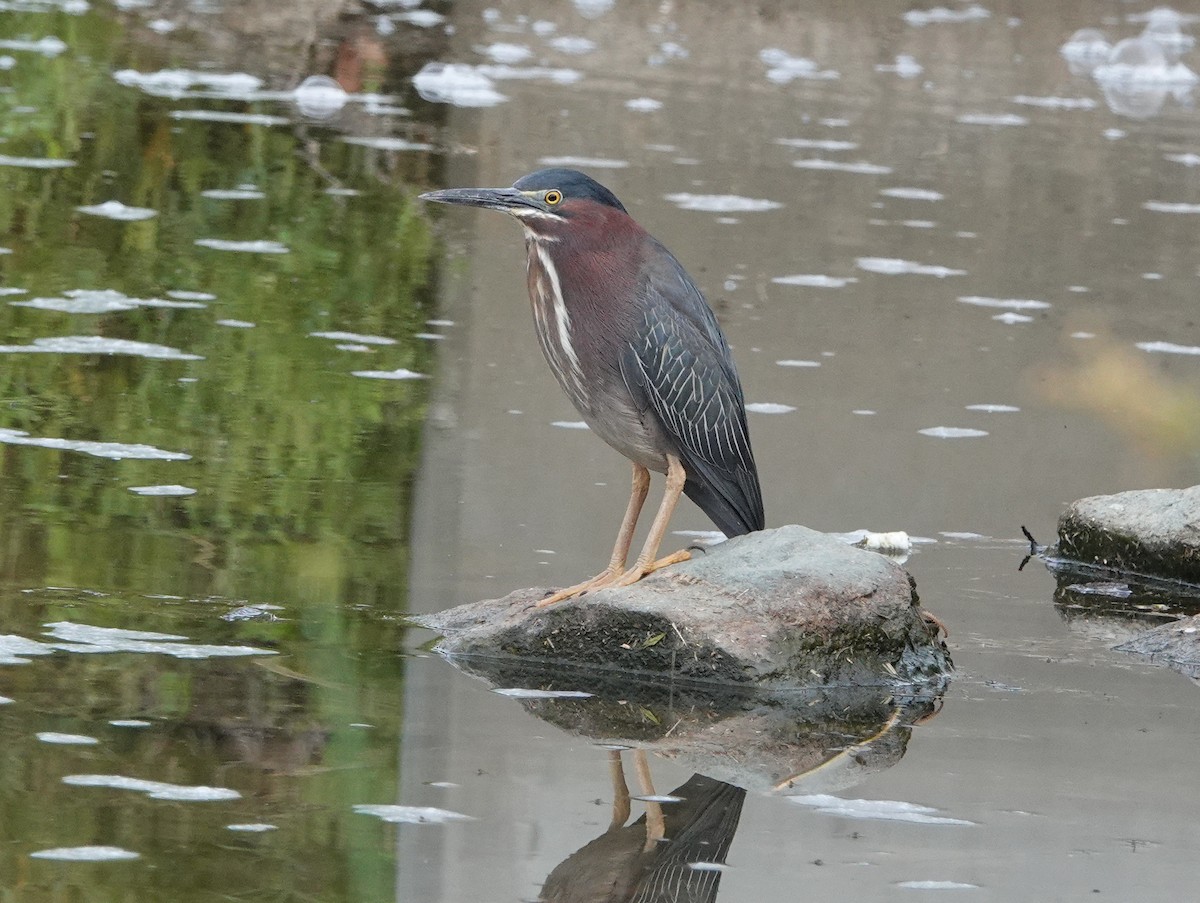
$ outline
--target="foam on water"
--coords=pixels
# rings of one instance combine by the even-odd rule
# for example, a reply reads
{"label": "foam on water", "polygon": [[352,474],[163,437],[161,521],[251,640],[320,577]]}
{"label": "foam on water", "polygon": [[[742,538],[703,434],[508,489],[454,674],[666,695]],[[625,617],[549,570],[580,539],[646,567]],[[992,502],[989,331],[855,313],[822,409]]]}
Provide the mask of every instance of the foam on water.
{"label": "foam on water", "polygon": [[[206,292],[186,290],[170,290],[165,293],[171,298],[186,301],[203,302],[216,300],[216,295]],[[191,305],[193,306],[200,307],[206,306],[202,304]]]}
{"label": "foam on water", "polygon": [[736,195],[706,195],[686,193],[665,194],[665,199],[674,203],[683,210],[726,213],[760,212],[776,209],[784,206],[779,202],[766,199],[749,198]]}
{"label": "foam on water", "polygon": [[230,328],[245,329],[250,329],[256,326],[254,322],[235,319],[224,318],[215,321],[216,324]]}
{"label": "foam on water", "polygon": [[170,497],[194,495],[198,491],[193,488],[177,484],[164,484],[162,485],[153,485],[129,487],[129,491],[144,496],[165,496]]}
{"label": "foam on water", "polygon": [[935,890],[977,889],[978,885],[960,882],[940,880],[911,880],[896,883],[897,887],[909,889]]}
{"label": "foam on water", "polygon": [[553,38],[547,42],[548,46],[559,52],[571,55],[582,55],[593,52],[597,47],[596,42],[582,36],[569,36],[565,35]]}
{"label": "foam on water", "polygon": [[879,800],[845,799],[826,794],[813,794],[788,797],[791,802],[813,808],[819,812],[847,818],[913,822],[918,824],[967,826],[975,824],[968,820],[935,815],[938,810],[927,806],[899,801]]}
{"label": "foam on water", "polygon": [[792,368],[816,368],[821,366],[821,363],[817,361],[794,359],[785,359],[775,361],[777,366]]}
{"label": "foam on water", "polygon": [[785,285],[794,285],[808,287],[831,288],[841,288],[858,281],[856,277],[836,277],[820,274],[796,274],[771,278],[773,283]]}
{"label": "foam on water", "polygon": [[57,158],[39,158],[5,155],[0,153],[0,166],[40,169],[48,169],[67,168],[76,166],[76,161]]}
{"label": "foam on water", "polygon": [[455,821],[473,820],[472,816],[434,807],[421,807],[381,804],[358,804],[353,806],[353,811],[360,814],[373,815],[386,822],[402,824],[443,824]]}
{"label": "foam on water", "polygon": [[1002,413],[1019,412],[1020,408],[1015,406],[1000,404],[974,404],[966,406],[966,410],[990,413]]}
{"label": "foam on water", "polygon": [[170,347],[131,340],[117,339],[100,336],[60,336],[34,339],[30,345],[0,345],[0,354],[38,353],[67,354],[124,355],[166,360],[203,360],[202,356],[186,353]]}
{"label": "foam on water", "polygon": [[397,344],[397,340],[393,338],[340,331],[322,331],[309,333],[310,337],[322,338],[336,341],[351,342],[367,345],[379,345],[384,346]]}
{"label": "foam on water", "polygon": [[482,73],[475,67],[464,64],[429,62],[413,78],[413,85],[420,96],[426,101],[462,107],[491,107],[506,101],[507,97],[496,90],[492,79]]}
{"label": "foam on water", "polygon": [[981,296],[960,296],[957,300],[962,303],[976,306],[1014,310],[1046,309],[1051,307],[1050,303],[1044,301],[1029,299],[1000,299]]}
{"label": "foam on water", "polygon": [[256,240],[242,241],[207,238],[194,240],[195,245],[216,250],[243,253],[268,254],[287,254],[290,250],[287,246],[279,242],[270,240]]}
{"label": "foam on water", "polygon": [[1144,351],[1154,353],[1163,353],[1187,355],[1200,355],[1200,346],[1187,346],[1169,342],[1161,341],[1154,341],[1152,342],[1142,342],[1136,343],[1136,347]]}
{"label": "foam on water", "polygon": [[111,726],[124,728],[137,729],[152,727],[152,722],[139,719],[115,719],[108,722]]}
{"label": "foam on water", "polygon": [[111,200],[95,205],[79,206],[74,209],[85,214],[118,221],[137,221],[149,219],[158,215],[157,211],[152,209],[129,206],[115,200]]}
{"label": "foam on water", "polygon": [[235,823],[226,825],[226,830],[235,832],[252,833],[263,833],[277,830],[277,826],[269,823]]}
{"label": "foam on water", "polygon": [[585,169],[593,168],[602,169],[622,169],[629,166],[629,162],[625,160],[597,157],[569,156],[546,156],[538,160],[540,165],[551,167],[565,167]]}
{"label": "foam on water", "polygon": [[30,657],[52,654],[55,650],[52,646],[34,641],[15,635],[0,635],[0,665],[15,665],[28,664]]}
{"label": "foam on water", "polygon": [[287,125],[292,121],[282,116],[262,114],[200,109],[176,110],[169,114],[172,119],[179,120],[213,122],[249,125],[270,126]]}
{"label": "foam on water", "polygon": [[911,187],[895,187],[880,190],[880,194],[890,197],[910,200],[931,201],[939,201],[944,199],[944,195],[940,192],[934,190]]}
{"label": "foam on water", "polygon": [[756,403],[746,403],[745,410],[752,413],[771,414],[782,414],[792,412],[796,410],[796,406],[770,402],[760,402]]}
{"label": "foam on water", "polygon": [[901,18],[908,24],[915,27],[923,27],[930,24],[937,24],[960,23],[984,20],[990,18],[991,14],[987,9],[977,4],[972,4],[966,7],[958,9],[953,9],[945,7],[936,7],[925,10],[911,10],[904,13]]}
{"label": "foam on water", "polygon": [[635,112],[655,112],[663,107],[663,103],[655,99],[647,97],[640,97],[627,100],[624,105],[626,109]]}
{"label": "foam on water", "polygon": [[235,98],[245,98],[260,89],[264,83],[258,77],[245,73],[230,73],[202,72],[178,69],[166,69],[144,74],[130,68],[114,72],[113,78],[121,85],[135,88],[151,95],[172,98],[178,98],[196,93],[198,89],[224,97]]}
{"label": "foam on water", "polygon": [[523,62],[533,56],[533,51],[526,45],[507,42],[496,42],[484,47],[476,48],[479,53],[496,63],[505,64],[515,64]]}
{"label": "foam on water", "polygon": [[984,437],[990,434],[986,431],[977,429],[956,427],[938,426],[918,430],[918,434],[936,438],[973,438]]}
{"label": "foam on water", "polygon": [[820,158],[809,158],[793,161],[792,165],[798,168],[815,170],[838,171],[860,174],[877,175],[885,175],[892,173],[892,168],[884,165],[875,164],[864,161],[850,162],[845,162]]}
{"label": "foam on water", "polygon": [[15,445],[22,445],[78,452],[113,460],[130,459],[165,460],[191,460],[191,455],[185,453],[166,451],[152,446],[140,444],[129,444],[43,437],[33,437],[24,431],[0,427],[0,443]]}
{"label": "foam on water", "polygon": [[5,696],[0,696],[0,705],[12,704],[14,701],[13,699]]}
{"label": "foam on water", "polygon": [[1189,167],[1200,166],[1200,154],[1189,152],[1181,154],[1168,154],[1164,155],[1164,159],[1171,162],[1177,162]]}
{"label": "foam on water", "polygon": [[1036,96],[1019,95],[1009,98],[1013,103],[1047,109],[1068,110],[1094,110],[1098,105],[1096,101],[1090,98],[1069,98],[1053,96]]}
{"label": "foam on water", "polygon": [[1172,202],[1156,201],[1152,200],[1143,203],[1142,207],[1147,210],[1157,212],[1181,214],[1195,214],[1200,213],[1200,204],[1183,202]]}
{"label": "foam on water", "polygon": [[992,319],[1009,325],[1033,322],[1033,317],[1026,315],[1017,313],[1013,311],[1008,311],[993,316]]}
{"label": "foam on water", "polygon": [[270,655],[278,654],[271,650],[245,646],[208,645],[185,642],[187,637],[168,634],[100,627],[64,621],[47,624],[47,635],[62,642],[52,644],[54,649],[71,652],[104,654],[122,652],[162,654],[181,659],[200,659]]}
{"label": "foam on water", "polygon": [[924,72],[924,68],[909,54],[898,54],[892,64],[875,64],[874,69],[878,72],[895,74],[902,78],[915,78]]}
{"label": "foam on water", "polygon": [[56,57],[67,49],[67,45],[59,38],[51,35],[36,40],[26,39],[14,39],[0,40],[0,49],[22,52],[31,52],[49,58]]}
{"label": "foam on water", "polygon": [[435,150],[434,145],[424,142],[415,142],[401,137],[389,136],[370,136],[364,137],[344,136],[339,139],[349,144],[380,150],[400,152],[413,151],[425,152]]}
{"label": "foam on water", "polygon": [[253,186],[230,189],[209,189],[201,192],[202,197],[215,200],[254,200],[266,198],[265,193]]}
{"label": "foam on water", "polygon": [[789,138],[777,138],[774,143],[784,146],[805,149],[833,151],[853,150],[859,147],[858,142],[827,139]]}
{"label": "foam on water", "polygon": [[229,788],[183,785],[135,778],[119,775],[89,774],[66,775],[61,779],[64,784],[74,786],[101,787],[142,793],[151,799],[189,802],[211,802],[232,800],[242,798],[240,792]]}
{"label": "foam on water", "polygon": [[868,257],[856,258],[856,265],[865,271],[888,275],[927,275],[942,278],[949,276],[966,275],[966,270],[949,268],[942,266],[921,264],[916,262],[899,259]]}
{"label": "foam on water", "polygon": [[371,370],[353,371],[352,375],[365,378],[388,380],[407,380],[424,379],[428,378],[427,376],[404,368],[399,368],[392,371]]}
{"label": "foam on water", "polygon": [[328,119],[341,110],[349,100],[347,93],[336,80],[325,74],[307,76],[293,92],[293,101],[302,115],[314,119]]}
{"label": "foam on water", "polygon": [[140,858],[140,854],[114,846],[94,846],[86,846],[53,848],[33,852],[29,854],[30,858],[60,861],[83,862],[99,862],[133,860]]}
{"label": "foam on water", "polygon": [[587,423],[582,421],[553,421],[550,425],[558,428],[574,430],[586,430],[590,429]]}
{"label": "foam on water", "polygon": [[1026,117],[1015,114],[969,113],[958,116],[955,121],[960,124],[998,126],[1022,126],[1027,125],[1029,121]]}
{"label": "foam on water", "polygon": [[[76,289],[64,291],[61,297],[38,297],[26,301],[10,302],[14,306],[81,314],[106,313],[134,309],[140,307],[194,309],[203,309],[206,305],[196,300],[185,300],[181,295],[201,295],[201,293],[182,293],[168,292],[175,300],[132,298],[116,290]],[[205,299],[211,300],[215,296],[203,295]]]}
{"label": "foam on water", "polygon": [[90,736],[46,731],[37,733],[38,740],[44,743],[56,745],[95,745],[99,743],[98,739]]}
{"label": "foam on water", "polygon": [[493,688],[492,692],[504,696],[527,699],[562,698],[591,698],[594,694],[582,691],[562,690],[545,690],[529,688]]}
{"label": "foam on water", "polygon": [[767,79],[778,84],[785,84],[795,79],[810,80],[834,80],[840,78],[840,74],[833,70],[822,70],[814,60],[802,57],[794,57],[780,48],[768,48],[761,51],[759,55],[760,61],[768,67],[766,74]]}

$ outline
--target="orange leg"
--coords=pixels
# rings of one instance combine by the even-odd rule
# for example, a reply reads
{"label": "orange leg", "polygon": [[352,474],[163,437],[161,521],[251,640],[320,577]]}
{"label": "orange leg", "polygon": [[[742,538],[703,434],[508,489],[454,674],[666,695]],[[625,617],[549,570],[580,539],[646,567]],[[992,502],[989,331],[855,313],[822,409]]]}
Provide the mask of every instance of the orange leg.
{"label": "orange leg", "polygon": [[572,597],[588,591],[612,584],[623,575],[629,550],[638,519],[648,493],[650,478],[649,470],[635,463],[633,467],[633,474],[631,496],[613,550],[608,566],[601,573],[586,581],[561,590],[537,603],[537,607],[543,607]]}
{"label": "orange leg", "polygon": [[667,566],[690,559],[691,555],[687,550],[681,550],[656,561],[657,553],[669,525],[670,519],[682,493],[686,480],[686,472],[678,457],[667,455],[668,467],[665,493],[640,555],[633,566],[612,583],[616,586],[626,586],[635,583],[648,574]]}
{"label": "orange leg", "polygon": [[[643,850],[648,852],[665,836],[665,820],[661,802],[646,800],[646,838]],[[638,778],[641,794],[645,796],[654,796],[655,792],[645,751],[641,749],[635,749],[633,753],[635,769]]]}
{"label": "orange leg", "polygon": [[620,750],[609,750],[610,775],[614,794],[612,818],[610,824],[610,831],[623,827],[628,819],[631,811],[630,793],[624,777]]}

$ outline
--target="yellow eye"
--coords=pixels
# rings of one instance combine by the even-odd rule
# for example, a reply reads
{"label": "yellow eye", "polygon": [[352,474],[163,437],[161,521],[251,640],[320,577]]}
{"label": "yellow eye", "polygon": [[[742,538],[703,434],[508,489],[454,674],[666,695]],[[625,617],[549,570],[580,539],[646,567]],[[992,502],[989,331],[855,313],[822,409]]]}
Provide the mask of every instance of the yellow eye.
{"label": "yellow eye", "polygon": [[559,204],[563,198],[562,194],[559,190],[553,189],[545,193],[544,200],[547,205],[552,206]]}

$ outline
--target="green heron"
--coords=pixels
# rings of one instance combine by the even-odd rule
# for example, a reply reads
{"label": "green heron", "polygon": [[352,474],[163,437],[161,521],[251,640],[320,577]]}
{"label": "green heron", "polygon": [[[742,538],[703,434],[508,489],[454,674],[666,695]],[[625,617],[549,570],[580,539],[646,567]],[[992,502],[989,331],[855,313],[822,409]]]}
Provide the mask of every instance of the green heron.
{"label": "green heron", "polygon": [[[519,219],[525,228],[528,287],[538,339],[555,377],[591,430],[633,463],[632,493],[608,566],[596,577],[560,591],[539,604],[548,604],[603,586],[632,584],[652,571],[690,557],[686,550],[656,561],[658,550],[681,492],[697,504],[728,537],[764,529],[762,497],[745,416],[744,397],[728,345],[711,308],[676,258],[632,218],[610,190],[579,171],[550,167],[522,177],[509,189],[460,188],[423,193],[422,200],[500,210]],[[666,491],[636,563],[626,570],[626,562],[639,514],[649,489],[650,471],[666,474]]]}

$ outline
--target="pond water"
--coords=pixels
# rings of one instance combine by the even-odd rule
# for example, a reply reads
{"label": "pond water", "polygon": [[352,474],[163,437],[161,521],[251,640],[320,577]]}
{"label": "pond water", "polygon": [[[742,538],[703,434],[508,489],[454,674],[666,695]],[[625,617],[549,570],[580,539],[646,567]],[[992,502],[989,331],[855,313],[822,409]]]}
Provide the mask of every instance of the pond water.
{"label": "pond water", "polygon": [[[298,5],[285,17],[270,3],[13,0],[0,7],[0,899],[22,900],[651,900],[685,887],[691,899],[1185,900],[1195,887],[1200,692],[1184,676],[1111,650],[1135,629],[1196,608],[1194,599],[1058,588],[1020,533],[1048,542],[1061,508],[1082,495],[1200,482],[1200,148],[1195,11],[1151,17],[1149,4],[667,3],[602,0]],[[548,671],[521,687],[576,695],[501,693],[426,651],[431,635],[405,626],[404,616],[593,574],[605,561],[627,494],[628,464],[586,431],[548,373],[530,329],[520,228],[494,213],[424,208],[415,195],[442,186],[501,185],[548,164],[578,166],[600,179],[682,260],[720,315],[745,384],[769,527],[793,522],[832,532],[902,530],[919,539],[907,563],[925,605],[947,623],[957,672],[939,699],[817,693],[764,706],[629,685],[618,700],[581,674]],[[670,544],[711,527],[690,504],[676,512]]]}

